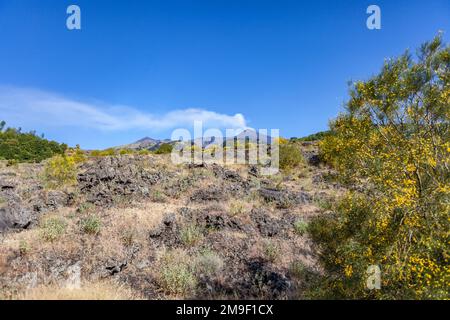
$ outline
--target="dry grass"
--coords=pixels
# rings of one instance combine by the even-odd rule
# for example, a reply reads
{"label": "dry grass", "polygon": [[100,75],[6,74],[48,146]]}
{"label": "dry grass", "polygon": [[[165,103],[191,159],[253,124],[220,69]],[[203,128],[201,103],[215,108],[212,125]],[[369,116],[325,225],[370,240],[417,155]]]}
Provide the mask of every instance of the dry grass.
{"label": "dry grass", "polygon": [[45,217],[42,221],[49,219],[56,218],[63,220],[66,224],[64,232],[58,237],[58,241],[47,241],[43,239],[43,229],[41,224],[37,227],[30,229],[21,231],[20,233],[10,233],[5,235],[2,245],[5,249],[17,251],[25,242],[28,246],[29,255],[36,251],[41,251],[43,252],[51,250],[57,251],[72,252],[79,248],[80,244],[79,237],[77,234],[78,228],[77,221],[74,217],[76,214],[74,209],[66,208],[62,208],[57,211],[47,215]]}
{"label": "dry grass", "polygon": [[[59,276],[63,279],[49,280],[48,269],[54,264],[47,257],[55,257],[63,261],[81,261],[83,279],[102,279],[102,273],[108,260],[127,261],[126,273],[145,277],[152,280],[148,288],[149,296],[169,299],[194,297],[204,289],[198,285],[205,275],[221,282],[228,271],[228,258],[235,258],[227,251],[242,248],[246,260],[265,258],[274,270],[281,273],[287,273],[294,262],[311,268],[316,262],[307,233],[302,237],[296,236],[293,227],[288,239],[275,237],[269,240],[257,232],[248,233],[227,228],[209,233],[196,228],[196,217],[177,216],[177,228],[185,245],[183,250],[178,245],[166,249],[164,242],[149,241],[149,231],[158,228],[167,214],[177,213],[179,208],[188,207],[192,210],[228,214],[243,224],[255,224],[250,213],[254,208],[263,208],[271,218],[282,219],[286,212],[264,202],[257,189],[262,185],[261,181],[269,181],[271,185],[298,192],[301,184],[303,190],[315,187],[314,191],[335,192],[313,184],[312,174],[302,178],[280,174],[274,177],[256,178],[247,174],[248,167],[243,165],[229,165],[226,169],[235,170],[244,178],[249,177],[252,183],[249,195],[241,197],[230,196],[226,201],[194,202],[189,199],[192,191],[215,185],[227,184],[231,182],[215,175],[211,168],[189,168],[185,165],[172,165],[168,155],[147,155],[142,162],[145,170],[170,171],[168,178],[152,188],[154,198],[110,208],[90,206],[84,207],[80,197],[76,201],[84,209],[77,211],[75,207],[59,209],[42,217],[41,223],[50,218],[62,219],[67,225],[54,241],[45,241],[42,236],[42,224],[31,229],[6,234],[0,237],[0,271],[11,284],[22,275],[35,273],[39,283],[61,283],[68,276],[64,273]],[[116,282],[85,282],[80,289],[71,289],[54,285],[39,286],[32,289],[25,289],[29,282],[24,282],[10,288],[6,285],[9,295],[3,297],[31,300],[105,300],[140,299],[127,287],[119,286]],[[293,207],[288,212],[306,221],[320,211],[315,203]],[[186,190],[182,190],[179,197],[162,196],[173,183],[184,179],[189,182]],[[90,217],[96,217],[95,224],[94,232],[85,232],[84,223]],[[33,167],[19,166],[20,174],[34,175]],[[148,285],[142,281],[135,289],[148,295],[141,287]],[[36,266],[43,267],[36,271]]]}
{"label": "dry grass", "polygon": [[1,248],[0,246],[0,274],[2,274],[7,271],[8,267],[7,261],[8,253],[6,249],[7,248]]}
{"label": "dry grass", "polygon": [[77,289],[73,289],[54,286],[41,286],[28,290],[16,298],[19,300],[134,300],[140,298],[129,289],[111,282],[95,282],[93,283],[88,283]]}
{"label": "dry grass", "polygon": [[[6,253],[18,252],[27,256],[27,260],[34,261],[39,264],[40,259],[48,254],[64,257],[83,257],[83,268],[86,272],[98,268],[98,263],[110,257],[115,257],[120,260],[127,257],[127,247],[133,244],[138,244],[148,248],[148,232],[158,226],[165,214],[176,211],[178,207],[176,204],[143,202],[138,207],[106,209],[95,213],[101,221],[101,228],[98,234],[85,234],[82,222],[86,215],[93,213],[80,214],[73,209],[65,208],[51,214],[45,218],[57,217],[65,220],[66,226],[64,231],[56,241],[46,241],[42,236],[42,228],[38,227],[18,233],[12,233],[5,235],[0,245],[4,254],[0,254],[0,270],[6,262],[5,257]],[[26,250],[22,249],[26,246]]]}
{"label": "dry grass", "polygon": [[148,231],[158,227],[166,213],[175,212],[178,207],[177,203],[162,203],[146,202],[138,204],[139,207],[133,207],[122,209],[113,208],[105,212],[104,222],[101,234],[100,235],[100,241],[109,241],[112,239],[124,239],[125,236],[129,241],[131,236],[133,242],[145,244],[148,238]]}
{"label": "dry grass", "polygon": [[249,214],[252,209],[256,204],[256,200],[254,204],[250,199],[243,200],[235,199],[237,200],[233,200],[229,201],[228,206],[228,211],[231,216],[237,216]]}

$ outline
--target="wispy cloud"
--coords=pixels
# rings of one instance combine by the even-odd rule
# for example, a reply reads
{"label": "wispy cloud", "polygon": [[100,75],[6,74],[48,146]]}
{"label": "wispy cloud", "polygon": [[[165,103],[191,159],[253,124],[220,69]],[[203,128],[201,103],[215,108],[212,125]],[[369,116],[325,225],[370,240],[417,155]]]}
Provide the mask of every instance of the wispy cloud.
{"label": "wispy cloud", "polygon": [[38,124],[48,126],[67,126],[82,127],[107,131],[117,131],[134,129],[160,131],[183,127],[191,127],[194,121],[202,121],[206,127],[229,128],[246,128],[246,120],[242,114],[229,115],[203,109],[193,108],[175,110],[162,114],[143,112],[133,107],[120,105],[111,105],[95,102],[83,102],[68,98],[58,94],[35,89],[0,86],[0,119],[13,119],[29,125]]}

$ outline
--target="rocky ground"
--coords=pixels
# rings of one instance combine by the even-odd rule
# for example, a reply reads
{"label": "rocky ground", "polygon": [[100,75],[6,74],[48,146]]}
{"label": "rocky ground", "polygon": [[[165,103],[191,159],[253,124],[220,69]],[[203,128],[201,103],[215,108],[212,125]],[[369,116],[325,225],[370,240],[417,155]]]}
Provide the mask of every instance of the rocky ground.
{"label": "rocky ground", "polygon": [[321,274],[314,247],[305,230],[308,220],[315,215],[321,214],[320,203],[334,197],[340,191],[339,186],[325,181],[329,171],[319,163],[314,146],[306,145],[303,151],[308,161],[302,168],[270,177],[260,176],[258,167],[240,166],[223,167],[218,165],[172,165],[167,155],[128,155],[90,159],[78,167],[77,185],[51,190],[46,189],[41,177],[43,165],[29,164],[8,167],[2,162],[0,171],[0,299],[63,299],[67,298],[108,299],[169,299],[176,298],[215,299],[257,298],[292,299],[304,299],[305,270],[312,274]]}

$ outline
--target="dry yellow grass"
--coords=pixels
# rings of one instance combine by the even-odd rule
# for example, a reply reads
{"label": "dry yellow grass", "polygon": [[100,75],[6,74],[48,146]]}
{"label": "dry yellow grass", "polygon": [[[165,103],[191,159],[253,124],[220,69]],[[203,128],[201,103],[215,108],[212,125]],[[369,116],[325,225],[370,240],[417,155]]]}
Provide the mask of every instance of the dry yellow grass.
{"label": "dry yellow grass", "polygon": [[121,209],[110,209],[105,212],[104,223],[100,236],[100,240],[109,241],[112,239],[122,239],[127,236],[132,236],[134,241],[139,242],[146,242],[149,230],[156,228],[161,222],[163,218],[167,213],[176,212],[178,205],[173,201],[170,203],[158,203],[150,202],[138,203],[139,207],[133,207]]}
{"label": "dry yellow grass", "polygon": [[96,282],[94,283],[87,283],[78,289],[74,289],[54,286],[41,286],[28,290],[16,298],[19,300],[134,300],[140,298],[129,289],[123,286],[120,286],[111,282]]}

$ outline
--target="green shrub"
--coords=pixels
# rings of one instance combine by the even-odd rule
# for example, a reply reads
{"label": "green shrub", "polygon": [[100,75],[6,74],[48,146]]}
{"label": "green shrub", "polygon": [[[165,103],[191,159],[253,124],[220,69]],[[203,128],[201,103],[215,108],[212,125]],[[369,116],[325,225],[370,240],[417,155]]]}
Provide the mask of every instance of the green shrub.
{"label": "green shrub", "polygon": [[42,238],[47,241],[51,242],[56,240],[63,235],[66,229],[67,225],[66,221],[63,218],[59,217],[51,217],[44,220],[41,226],[41,230],[40,230]]}
{"label": "green shrub", "polygon": [[19,251],[21,255],[25,255],[31,250],[30,246],[28,242],[24,240],[21,240],[19,244]]}
{"label": "green shrub", "polygon": [[120,155],[124,155],[133,154],[134,152],[133,150],[129,149],[121,149],[119,152]]}
{"label": "green shrub", "polygon": [[304,264],[300,261],[294,261],[290,264],[289,269],[289,271],[292,276],[297,279],[299,279],[303,278],[306,269],[305,268]]}
{"label": "green shrub", "polygon": [[113,148],[110,148],[106,149],[100,152],[100,156],[112,156],[116,155],[116,150]]}
{"label": "green shrub", "polygon": [[112,156],[116,155],[116,150],[113,148],[107,148],[109,149],[101,150],[94,150],[90,151],[90,156],[95,157],[101,157]]}
{"label": "green shrub", "polygon": [[308,136],[300,138],[291,138],[291,141],[310,142],[315,141],[322,140],[332,134],[332,131],[328,130],[327,131],[323,131],[312,134]]}
{"label": "green shrub", "polygon": [[197,279],[191,269],[190,265],[178,255],[176,251],[166,253],[163,257],[162,257],[159,270],[159,283],[163,290],[168,293],[177,295],[188,294],[195,291],[197,284]]}
{"label": "green shrub", "polygon": [[95,235],[99,233],[101,228],[101,221],[99,217],[95,215],[91,215],[81,220],[81,227],[83,231],[84,232],[88,234]]}
{"label": "green shrub", "polygon": [[159,190],[155,190],[157,191],[154,191],[151,197],[152,202],[163,203],[167,202],[167,197]]}
{"label": "green shrub", "polygon": [[172,152],[173,148],[173,146],[172,145],[167,143],[163,143],[153,152],[156,154],[170,154]]}
{"label": "green shrub", "polygon": [[182,227],[180,231],[180,239],[183,244],[189,246],[191,246],[199,242],[203,237],[203,229],[196,225],[188,225],[183,227]]}
{"label": "green shrub", "polygon": [[94,208],[94,205],[92,203],[88,202],[81,203],[77,210],[77,212],[83,214],[90,211]]}
{"label": "green shrub", "polygon": [[264,255],[267,260],[271,262],[272,262],[276,261],[280,254],[280,249],[278,245],[271,241],[267,240],[268,241],[265,241],[263,245]]}
{"label": "green shrub", "polygon": [[308,223],[302,220],[299,220],[294,223],[294,227],[295,233],[301,236],[302,236],[307,232],[308,228]]}
{"label": "green shrub", "polygon": [[141,149],[143,150],[139,150],[138,154],[141,155],[148,155],[152,153],[150,151],[146,149]]}
{"label": "green shrub", "polygon": [[293,169],[305,163],[305,161],[301,152],[299,146],[291,143],[281,143],[279,146],[279,165],[280,169],[286,170]]}
{"label": "green shrub", "polygon": [[194,267],[195,273],[204,275],[209,276],[214,276],[218,274],[222,270],[223,266],[223,261],[221,257],[216,253],[208,249],[205,249],[200,252],[195,259],[194,263]]}

